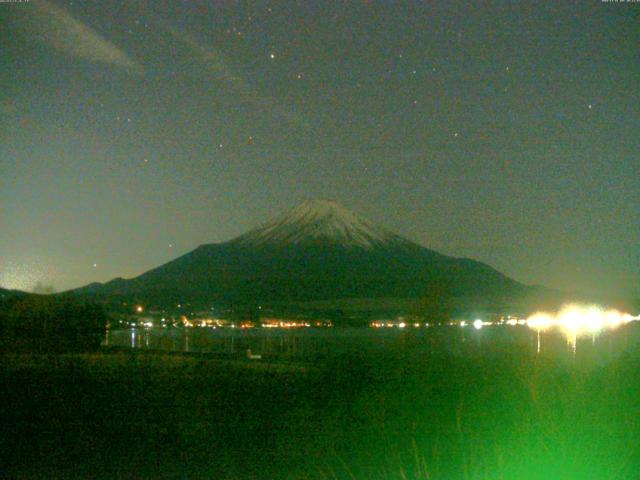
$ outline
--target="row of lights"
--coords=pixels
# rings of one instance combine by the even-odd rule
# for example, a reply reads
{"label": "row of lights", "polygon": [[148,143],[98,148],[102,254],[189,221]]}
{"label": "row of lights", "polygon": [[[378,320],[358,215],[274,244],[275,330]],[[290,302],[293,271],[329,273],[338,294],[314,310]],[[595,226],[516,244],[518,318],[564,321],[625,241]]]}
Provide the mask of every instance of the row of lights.
{"label": "row of lights", "polygon": [[[596,306],[567,305],[555,314],[544,312],[538,312],[526,319],[510,316],[497,322],[493,322],[476,319],[471,322],[464,320],[457,322],[451,322],[447,325],[456,325],[463,327],[471,326],[478,330],[486,326],[500,325],[519,326],[527,326],[532,329],[540,331],[558,328],[566,332],[574,334],[594,334],[606,329],[614,329],[630,322],[640,320],[640,316],[634,316],[614,310],[605,310]],[[369,325],[374,328],[394,327],[405,328],[411,324],[402,321],[398,322],[384,321],[374,321]],[[412,323],[413,327],[419,328],[421,323]],[[430,323],[425,323],[424,327],[429,327]]]}
{"label": "row of lights", "polygon": [[[374,321],[369,324],[373,328],[394,328],[396,327],[402,329],[409,327],[420,328],[421,326],[428,327],[432,326],[428,323],[420,324],[422,323],[415,323],[383,321]],[[476,320],[470,323],[464,320],[459,322],[451,322],[446,325],[465,327],[471,325],[478,330],[484,326],[497,324],[496,323],[484,321],[480,319],[476,319]],[[505,323],[509,323],[509,321]]]}
{"label": "row of lights", "polygon": [[[558,328],[568,333],[574,334],[594,334],[606,329],[614,329],[631,321],[640,320],[640,316],[633,316],[627,313],[622,313],[616,310],[604,310],[597,306],[568,305],[555,314],[544,312],[537,312],[526,320],[510,316],[498,322],[492,322],[476,319],[472,322],[463,321],[449,324],[464,327],[471,325],[478,330],[484,327],[499,324],[504,324],[512,326],[523,325],[538,331],[542,331],[554,328]],[[311,323],[304,321],[274,321],[261,324],[266,328],[286,328],[311,327]],[[403,329],[410,325],[416,328],[421,327],[420,323],[409,324],[404,321],[397,322],[383,321],[376,321],[369,323],[372,328],[397,327]],[[198,323],[189,321],[183,315],[182,320],[183,325],[190,327]],[[134,308],[137,313],[141,313],[145,310],[140,304]],[[153,327],[152,322],[143,322],[143,326]],[[248,328],[249,324],[243,321],[240,328]],[[203,321],[200,326],[210,326]],[[424,323],[424,327],[429,327],[430,323]],[[235,324],[230,324],[233,329]],[[161,321],[164,325],[164,317]],[[217,326],[223,326],[217,322]],[[316,326],[322,326],[316,322]]]}

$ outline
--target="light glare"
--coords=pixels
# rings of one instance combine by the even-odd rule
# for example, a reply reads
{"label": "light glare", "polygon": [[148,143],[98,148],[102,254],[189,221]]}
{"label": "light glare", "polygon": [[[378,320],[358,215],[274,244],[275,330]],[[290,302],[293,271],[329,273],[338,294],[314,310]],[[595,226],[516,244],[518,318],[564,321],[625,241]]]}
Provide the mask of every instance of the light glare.
{"label": "light glare", "polygon": [[574,339],[579,336],[588,335],[594,335],[606,329],[614,329],[620,326],[640,318],[612,309],[606,311],[600,307],[594,305],[586,306],[574,304],[563,307],[558,313],[552,314],[545,312],[538,312],[528,318],[526,321],[528,327],[537,331],[542,331],[554,328],[561,330],[567,338]]}

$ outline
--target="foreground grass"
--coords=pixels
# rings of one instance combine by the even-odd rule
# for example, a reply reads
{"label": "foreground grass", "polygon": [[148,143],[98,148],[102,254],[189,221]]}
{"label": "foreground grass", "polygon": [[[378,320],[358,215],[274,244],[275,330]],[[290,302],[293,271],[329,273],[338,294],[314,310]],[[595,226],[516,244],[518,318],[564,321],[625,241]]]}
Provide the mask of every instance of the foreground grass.
{"label": "foreground grass", "polygon": [[352,355],[335,358],[313,368],[280,365],[263,367],[245,362],[224,362],[195,357],[125,353],[60,356],[3,356],[0,367],[0,419],[5,431],[0,440],[0,464],[8,478],[47,478],[376,479],[635,479],[640,471],[640,353],[628,353],[606,364],[561,363],[515,352],[484,352],[462,358],[444,354],[425,357],[392,352],[374,358]]}

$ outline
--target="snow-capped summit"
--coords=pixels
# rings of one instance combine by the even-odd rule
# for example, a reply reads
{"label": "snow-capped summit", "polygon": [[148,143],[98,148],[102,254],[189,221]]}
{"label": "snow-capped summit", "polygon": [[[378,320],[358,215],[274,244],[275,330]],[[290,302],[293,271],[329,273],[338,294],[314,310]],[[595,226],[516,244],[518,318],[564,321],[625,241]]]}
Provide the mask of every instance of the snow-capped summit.
{"label": "snow-capped summit", "polygon": [[233,240],[244,245],[270,244],[328,243],[352,247],[371,248],[378,246],[388,246],[408,242],[400,237],[346,209],[337,202],[328,200],[307,200],[283,215]]}

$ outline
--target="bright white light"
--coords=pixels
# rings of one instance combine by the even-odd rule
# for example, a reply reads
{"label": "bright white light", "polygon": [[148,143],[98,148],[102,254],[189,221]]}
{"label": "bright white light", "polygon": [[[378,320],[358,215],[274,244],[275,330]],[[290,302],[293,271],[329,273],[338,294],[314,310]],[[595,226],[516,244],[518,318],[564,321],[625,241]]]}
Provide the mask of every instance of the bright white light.
{"label": "bright white light", "polygon": [[483,326],[483,321],[480,319],[476,319],[473,323],[474,328],[478,330],[482,328]]}
{"label": "bright white light", "polygon": [[573,341],[576,337],[584,335],[593,335],[606,329],[614,329],[629,322],[640,319],[627,313],[622,313],[616,310],[604,310],[600,307],[593,305],[588,306],[572,304],[564,307],[558,312],[554,314],[543,312],[539,312],[529,317],[526,322],[529,327],[535,330],[540,331],[558,327],[567,337]]}
{"label": "bright white light", "polygon": [[596,333],[600,331],[604,328],[605,324],[605,317],[602,311],[595,307],[590,307],[585,313],[583,321],[585,329],[592,333]]}
{"label": "bright white light", "polygon": [[527,319],[527,325],[531,328],[539,331],[541,330],[545,330],[553,326],[554,320],[551,315],[541,312],[535,314]]}
{"label": "bright white light", "polygon": [[467,325],[466,320],[465,322],[464,320],[460,322],[460,326],[463,327],[465,327]]}
{"label": "bright white light", "polygon": [[406,324],[403,322],[402,322],[398,324],[398,327],[401,328],[405,328]]}

